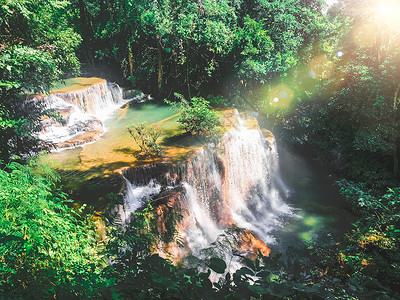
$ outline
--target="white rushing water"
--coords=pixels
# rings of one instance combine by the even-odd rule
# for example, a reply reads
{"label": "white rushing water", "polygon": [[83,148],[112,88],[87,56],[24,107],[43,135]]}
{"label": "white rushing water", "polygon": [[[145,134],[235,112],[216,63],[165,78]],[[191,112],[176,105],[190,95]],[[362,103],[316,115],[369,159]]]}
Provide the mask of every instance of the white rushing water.
{"label": "white rushing water", "polygon": [[52,94],[41,99],[40,100],[46,110],[54,110],[60,114],[63,124],[53,118],[49,118],[42,120],[43,129],[39,137],[43,140],[48,142],[57,143],[63,142],[81,133],[92,131],[104,131],[103,122],[112,112],[130,100],[124,100],[122,96],[123,94],[121,88],[116,84],[105,82],[96,84],[86,89],[63,93]]}
{"label": "white rushing water", "polygon": [[147,204],[147,200],[151,200],[155,196],[159,194],[161,190],[161,185],[154,180],[150,180],[150,182],[146,185],[135,185],[131,183],[125,178],[126,184],[126,194],[123,207],[119,208],[119,212],[122,208],[123,214],[120,213],[121,221],[124,226],[130,219],[132,214],[140,208]]}
{"label": "white rushing water", "polygon": [[[282,215],[290,214],[291,210],[284,200],[287,195],[288,189],[279,175],[279,160],[275,140],[267,140],[259,129],[247,129],[239,119],[239,125],[225,134],[220,143],[220,150],[209,146],[198,151],[194,158],[185,163],[182,167],[184,171],[181,180],[183,195],[180,200],[180,204],[188,213],[185,217],[183,234],[191,251],[195,255],[215,241],[226,230],[233,227],[250,230],[256,234],[264,243],[271,244],[275,241],[271,231],[279,226]],[[152,196],[156,198],[159,187],[152,179],[149,183],[135,186],[129,183],[125,198],[125,211],[139,208],[143,203],[143,191],[146,191],[146,197]]]}

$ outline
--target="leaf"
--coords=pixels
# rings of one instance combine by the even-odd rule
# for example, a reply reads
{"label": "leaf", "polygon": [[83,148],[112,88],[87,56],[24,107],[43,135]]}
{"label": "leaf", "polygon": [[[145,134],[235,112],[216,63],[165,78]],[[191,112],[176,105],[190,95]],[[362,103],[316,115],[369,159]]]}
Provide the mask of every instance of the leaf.
{"label": "leaf", "polygon": [[259,272],[256,274],[257,276],[263,278],[267,278],[271,273],[270,271],[264,270]]}
{"label": "leaf", "polygon": [[11,235],[7,235],[7,236],[0,238],[0,243],[6,243],[12,241],[18,241],[23,243],[27,242],[22,238],[17,236]]}
{"label": "leaf", "polygon": [[251,270],[255,270],[255,266],[253,261],[247,258],[245,258],[245,261],[244,261],[247,267],[248,266]]}
{"label": "leaf", "polygon": [[252,291],[258,294],[265,294],[266,290],[266,289],[260,286],[256,285],[249,285],[248,288]]}
{"label": "leaf", "polygon": [[225,261],[219,258],[211,258],[208,265],[213,271],[217,273],[222,274],[224,273],[227,266],[226,265]]}

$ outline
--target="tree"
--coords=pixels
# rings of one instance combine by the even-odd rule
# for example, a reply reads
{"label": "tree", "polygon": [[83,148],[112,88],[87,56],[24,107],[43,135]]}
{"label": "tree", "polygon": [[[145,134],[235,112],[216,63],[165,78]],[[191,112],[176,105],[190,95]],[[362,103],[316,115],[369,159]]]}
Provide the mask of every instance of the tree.
{"label": "tree", "polygon": [[[219,64],[230,50],[234,39],[234,29],[236,25],[235,6],[230,0],[197,2],[182,0],[177,1],[161,0],[143,1],[121,0],[109,2],[93,0],[86,2],[87,12],[93,25],[95,50],[97,58],[107,60],[116,59],[121,65],[126,77],[134,84],[147,91],[158,91],[158,96],[168,95],[179,87],[184,87],[188,96],[206,84],[217,71]],[[103,15],[110,16],[105,24]]]}
{"label": "tree", "polygon": [[34,152],[39,149],[37,135],[40,130],[40,117],[43,111],[39,104],[27,100],[27,94],[49,92],[51,85],[59,78],[68,72],[77,73],[79,69],[79,64],[74,51],[80,41],[80,37],[67,26],[65,17],[62,13],[68,2],[56,0],[48,1],[6,1],[0,5],[0,94],[1,101],[0,114],[0,159],[7,161],[13,155],[21,155]]}
{"label": "tree", "polygon": [[[396,30],[400,24],[388,16],[383,16],[379,13],[380,7],[380,2],[366,2],[360,3],[343,1],[339,10],[344,18],[351,17],[351,28],[328,54],[327,58],[334,67],[327,77],[316,78],[319,94],[324,96],[316,101],[304,103],[307,122],[308,138],[327,150],[328,157],[334,153],[337,157],[329,160],[338,162],[337,167],[352,180],[360,180],[375,184],[385,185],[392,178],[398,178],[399,134],[398,121],[399,117],[398,106],[399,97],[398,93],[399,71],[395,64],[400,60],[400,36]],[[335,57],[339,49],[344,55],[340,57]],[[391,156],[391,166],[387,163]],[[391,7],[395,12],[397,6]]]}
{"label": "tree", "polygon": [[235,67],[239,81],[243,87],[255,88],[260,84],[264,84],[273,79],[280,76],[285,76],[290,68],[296,65],[300,58],[299,53],[301,49],[307,47],[307,43],[313,42],[313,38],[317,37],[319,31],[323,28],[318,28],[318,24],[323,24],[323,20],[320,12],[313,10],[305,4],[296,0],[288,1],[255,1],[247,5],[243,5],[241,13],[244,17],[241,21],[241,25],[237,30],[235,42]]}

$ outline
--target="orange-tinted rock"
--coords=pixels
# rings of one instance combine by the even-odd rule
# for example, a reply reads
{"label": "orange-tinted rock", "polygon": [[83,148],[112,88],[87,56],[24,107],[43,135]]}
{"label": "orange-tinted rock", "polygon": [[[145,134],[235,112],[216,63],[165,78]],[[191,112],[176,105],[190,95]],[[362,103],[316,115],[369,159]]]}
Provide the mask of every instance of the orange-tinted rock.
{"label": "orange-tinted rock", "polygon": [[264,137],[269,140],[273,140],[275,139],[275,135],[274,137],[273,133],[266,129],[261,129],[261,131]]}
{"label": "orange-tinted rock", "polygon": [[250,118],[246,119],[243,125],[245,125],[243,126],[249,129],[260,129],[257,119],[253,118]]}
{"label": "orange-tinted rock", "polygon": [[264,256],[269,256],[269,255],[271,251],[269,247],[262,241],[258,238],[249,230],[244,230],[239,234],[238,241],[238,250],[244,252],[249,252],[248,257],[254,259],[259,254],[260,254]]}
{"label": "orange-tinted rock", "polygon": [[97,216],[96,216],[92,218],[96,228],[96,232],[98,236],[99,236],[102,241],[105,241],[106,239],[106,227],[104,222],[101,217]]}
{"label": "orange-tinted rock", "polygon": [[51,94],[66,93],[68,93],[83,90],[97,84],[105,83],[106,81],[105,79],[94,77],[87,78],[83,77],[78,77],[76,78],[72,78],[65,81],[69,83],[64,86],[61,86],[58,88],[51,90]]}
{"label": "orange-tinted rock", "polygon": [[235,119],[235,115],[239,114],[237,109],[227,109],[219,112],[222,114],[222,126],[225,127],[233,127],[237,125],[238,123],[238,121],[236,117]]}
{"label": "orange-tinted rock", "polygon": [[98,129],[93,131],[85,132],[74,137],[66,141],[55,144],[57,148],[68,148],[77,146],[96,141],[104,132],[102,129]]}

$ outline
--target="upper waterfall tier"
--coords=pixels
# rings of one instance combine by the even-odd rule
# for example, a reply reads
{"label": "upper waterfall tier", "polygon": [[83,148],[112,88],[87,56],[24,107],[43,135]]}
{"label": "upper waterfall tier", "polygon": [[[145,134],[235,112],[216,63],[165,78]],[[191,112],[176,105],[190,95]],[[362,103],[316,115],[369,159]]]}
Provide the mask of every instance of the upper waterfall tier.
{"label": "upper waterfall tier", "polygon": [[[63,100],[73,106],[78,108],[82,112],[86,114],[93,115],[103,120],[110,112],[114,106],[118,106],[123,102],[122,91],[118,85],[114,83],[110,83],[103,79],[99,79],[96,83],[89,87],[83,89],[72,91],[52,94],[49,98],[55,97]],[[48,104],[51,108],[53,101],[52,99],[48,99],[49,100]]]}
{"label": "upper waterfall tier", "polygon": [[110,83],[103,79],[97,78],[74,78],[72,84],[61,89],[55,90],[48,96],[36,96],[34,100],[39,101],[45,110],[52,113],[42,117],[42,125],[43,128],[39,137],[45,141],[55,144],[56,148],[61,148],[72,147],[94,141],[104,132],[103,121],[116,109],[131,99],[124,99],[122,90],[116,83]]}
{"label": "upper waterfall tier", "polygon": [[[288,191],[279,174],[279,160],[275,140],[270,132],[260,130],[255,119],[243,119],[237,116],[236,126],[225,134],[217,147],[210,145],[203,147],[190,159],[178,166],[149,166],[145,168],[138,168],[125,171],[124,175],[127,180],[127,186],[122,219],[129,219],[131,213],[145,204],[147,199],[154,199],[158,205],[155,210],[159,229],[161,233],[166,227],[165,223],[174,210],[183,211],[183,218],[179,223],[177,228],[180,236],[192,253],[197,254],[202,250],[236,228],[240,231],[235,237],[238,248],[244,251],[253,250],[268,254],[269,250],[264,243],[274,243],[271,231],[279,225],[279,216],[290,212],[290,208],[285,204],[284,200]],[[180,251],[176,246],[173,252]]]}

